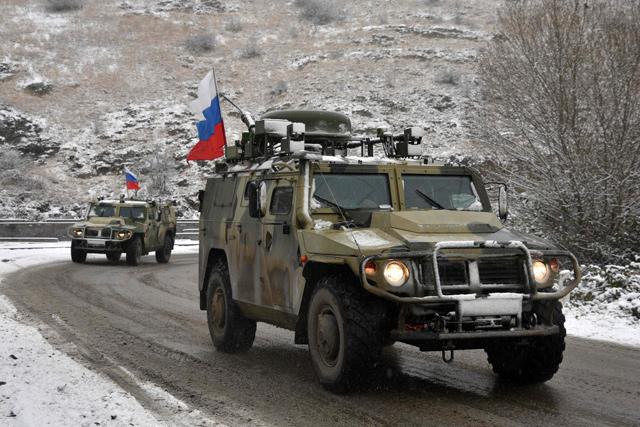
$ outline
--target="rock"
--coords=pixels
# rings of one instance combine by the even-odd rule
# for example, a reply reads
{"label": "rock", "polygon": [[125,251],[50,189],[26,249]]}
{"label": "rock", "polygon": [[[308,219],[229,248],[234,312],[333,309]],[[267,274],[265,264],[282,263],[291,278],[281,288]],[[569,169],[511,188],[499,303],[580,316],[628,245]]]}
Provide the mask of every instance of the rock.
{"label": "rock", "polygon": [[23,86],[23,90],[33,95],[39,96],[43,96],[49,94],[53,89],[53,84],[43,81],[34,81],[36,82],[29,83]]}

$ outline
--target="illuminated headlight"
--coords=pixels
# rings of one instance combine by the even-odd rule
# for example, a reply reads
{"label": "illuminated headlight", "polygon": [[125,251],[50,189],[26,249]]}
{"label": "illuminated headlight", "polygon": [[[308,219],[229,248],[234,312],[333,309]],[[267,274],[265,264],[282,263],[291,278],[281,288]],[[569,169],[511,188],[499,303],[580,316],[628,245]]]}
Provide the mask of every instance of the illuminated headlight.
{"label": "illuminated headlight", "polygon": [[125,240],[130,238],[131,236],[131,231],[124,230],[120,230],[115,233],[115,235],[118,240]]}
{"label": "illuminated headlight", "polygon": [[539,260],[535,260],[533,263],[533,272],[535,281],[539,284],[543,284],[547,283],[551,276],[551,272],[547,264],[543,261]]}
{"label": "illuminated headlight", "polygon": [[76,228],[72,230],[72,236],[76,238],[81,238],[83,235],[83,229],[79,228]]}
{"label": "illuminated headlight", "polygon": [[405,284],[409,277],[409,270],[407,266],[403,262],[394,260],[388,262],[385,266],[383,274],[385,279],[388,284],[395,287],[399,287]]}

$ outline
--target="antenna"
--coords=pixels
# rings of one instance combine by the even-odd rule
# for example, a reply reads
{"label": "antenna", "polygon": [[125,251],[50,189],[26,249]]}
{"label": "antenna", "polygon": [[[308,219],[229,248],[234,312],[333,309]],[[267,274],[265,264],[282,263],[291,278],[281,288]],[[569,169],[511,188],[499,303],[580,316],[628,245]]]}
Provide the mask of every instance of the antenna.
{"label": "antenna", "polygon": [[229,98],[223,93],[219,92],[218,95],[232,105],[241,115],[241,119],[243,123],[247,126],[248,130],[252,132],[255,127],[255,122],[250,113],[244,110],[237,105]]}

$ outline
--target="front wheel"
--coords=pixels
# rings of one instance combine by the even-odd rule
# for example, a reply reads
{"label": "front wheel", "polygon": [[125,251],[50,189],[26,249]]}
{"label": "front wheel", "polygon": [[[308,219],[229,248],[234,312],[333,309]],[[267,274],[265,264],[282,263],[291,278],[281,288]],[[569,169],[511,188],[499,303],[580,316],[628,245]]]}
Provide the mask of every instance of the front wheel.
{"label": "front wheel", "polygon": [[78,249],[77,246],[76,241],[72,241],[71,248],[71,256],[72,262],[77,263],[84,263],[86,260],[87,256],[87,252],[81,249]]}
{"label": "front wheel", "polygon": [[127,264],[132,266],[136,266],[140,264],[142,260],[142,242],[139,237],[135,236],[129,243],[127,247],[126,254],[126,260]]}
{"label": "front wheel", "polygon": [[217,264],[211,273],[208,285],[207,306],[207,323],[214,346],[219,351],[229,353],[247,352],[251,347],[255,338],[256,322],[245,317],[238,308],[232,298],[228,271],[223,265]]}
{"label": "front wheel", "polygon": [[114,263],[120,262],[119,261],[121,256],[121,252],[108,252],[107,251],[106,256],[109,262]]}
{"label": "front wheel", "polygon": [[562,312],[562,304],[556,300],[542,303],[537,303],[534,309],[536,316],[547,324],[559,326],[559,334],[530,339],[526,341],[517,341],[513,340],[496,342],[484,349],[488,356],[488,360],[496,374],[505,379],[518,383],[538,383],[550,380],[558,370],[563,359],[566,331],[564,326],[565,318]]}
{"label": "front wheel", "polygon": [[320,280],[311,298],[307,319],[307,330],[309,341],[309,349],[313,367],[321,384],[326,388],[335,392],[345,392],[359,384],[365,371],[374,367],[380,359],[384,340],[385,309],[382,302],[369,295],[355,282],[354,278],[347,274],[336,274],[327,276]]}
{"label": "front wheel", "polygon": [[170,259],[173,246],[173,240],[171,236],[167,234],[165,237],[163,247],[155,251],[155,256],[158,263],[168,263]]}

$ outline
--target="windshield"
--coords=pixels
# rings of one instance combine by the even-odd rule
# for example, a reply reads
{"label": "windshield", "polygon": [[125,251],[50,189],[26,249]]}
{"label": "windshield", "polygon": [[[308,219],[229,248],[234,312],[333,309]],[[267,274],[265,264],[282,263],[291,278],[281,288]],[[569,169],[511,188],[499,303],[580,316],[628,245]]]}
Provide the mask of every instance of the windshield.
{"label": "windshield", "polygon": [[93,205],[89,212],[88,217],[111,217],[115,216],[115,206],[111,205]]}
{"label": "windshield", "polygon": [[144,207],[120,207],[119,216],[125,218],[130,218],[136,220],[145,220],[145,211]]}
{"label": "windshield", "polygon": [[391,209],[388,174],[314,174],[313,189],[313,196],[311,203],[311,208],[335,207],[337,204],[340,208],[347,209]]}
{"label": "windshield", "polygon": [[483,207],[478,197],[472,182],[471,176],[439,175],[403,175],[403,180],[405,203],[406,209],[437,209],[481,211]]}

